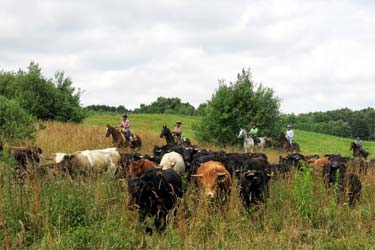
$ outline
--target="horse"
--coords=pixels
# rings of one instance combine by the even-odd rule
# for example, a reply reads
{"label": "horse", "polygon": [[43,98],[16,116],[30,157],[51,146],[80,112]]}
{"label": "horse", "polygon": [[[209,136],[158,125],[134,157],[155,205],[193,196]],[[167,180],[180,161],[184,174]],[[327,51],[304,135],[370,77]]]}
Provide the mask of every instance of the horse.
{"label": "horse", "polygon": [[166,140],[167,145],[175,145],[177,144],[169,128],[168,128],[165,124],[162,128],[160,135],[160,138],[163,138],[163,136]]}
{"label": "horse", "polygon": [[173,136],[169,128],[165,125],[162,128],[160,135],[160,138],[163,138],[163,136],[166,140],[167,145],[175,145],[180,144],[184,146],[188,147],[192,146],[191,141],[187,138],[184,137],[178,138],[175,136]]}
{"label": "horse", "polygon": [[361,158],[362,156],[366,161],[367,159],[367,158],[369,154],[369,153],[360,147],[354,142],[351,142],[349,150],[353,150],[353,157],[357,158]]}
{"label": "horse", "polygon": [[117,129],[108,124],[106,129],[106,133],[105,136],[108,137],[112,134],[112,143],[118,148],[125,148],[129,147],[136,152],[138,152],[141,150],[142,142],[140,136],[136,134],[131,135],[134,139],[133,141],[129,141],[125,136],[124,134],[123,134]]}
{"label": "horse", "polygon": [[298,143],[294,142],[293,143],[291,146],[289,142],[286,138],[284,132],[281,132],[278,137],[281,143],[283,151],[288,152],[295,153],[293,152],[298,153],[300,152],[300,148]]}
{"label": "horse", "polygon": [[259,137],[260,142],[256,144],[255,143],[252,137],[248,135],[246,129],[241,128],[239,133],[238,138],[244,138],[244,143],[243,145],[245,153],[249,152],[247,151],[254,152],[255,146],[256,146],[261,150],[259,151],[263,151],[264,148],[266,143],[266,137]]}

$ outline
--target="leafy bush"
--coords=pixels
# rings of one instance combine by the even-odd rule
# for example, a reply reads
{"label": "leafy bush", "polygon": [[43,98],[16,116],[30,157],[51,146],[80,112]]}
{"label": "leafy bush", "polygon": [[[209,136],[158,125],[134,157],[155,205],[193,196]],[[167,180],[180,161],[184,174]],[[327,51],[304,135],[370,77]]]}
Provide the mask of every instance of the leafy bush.
{"label": "leafy bush", "polygon": [[31,140],[35,138],[36,129],[32,123],[36,120],[32,116],[27,113],[17,102],[13,100],[9,100],[3,96],[0,95],[0,142],[6,143],[4,142],[16,143],[20,141]]}

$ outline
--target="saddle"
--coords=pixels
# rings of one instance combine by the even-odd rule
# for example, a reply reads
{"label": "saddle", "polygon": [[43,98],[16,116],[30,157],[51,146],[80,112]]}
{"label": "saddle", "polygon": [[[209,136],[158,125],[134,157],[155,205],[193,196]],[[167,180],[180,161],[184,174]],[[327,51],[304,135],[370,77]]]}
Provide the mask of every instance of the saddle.
{"label": "saddle", "polygon": [[128,140],[128,139],[124,133],[124,132],[121,131],[121,135],[124,140],[124,141],[132,143],[136,141],[137,141],[137,136],[136,138],[135,134],[131,133],[130,138],[130,140]]}

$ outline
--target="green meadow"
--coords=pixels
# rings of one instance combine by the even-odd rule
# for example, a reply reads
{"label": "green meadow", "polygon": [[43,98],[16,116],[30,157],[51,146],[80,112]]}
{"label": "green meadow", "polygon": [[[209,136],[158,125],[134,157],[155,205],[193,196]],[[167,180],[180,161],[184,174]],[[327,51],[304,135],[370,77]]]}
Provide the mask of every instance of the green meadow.
{"label": "green meadow", "polygon": [[[155,134],[160,133],[162,125],[166,125],[172,129],[175,125],[175,121],[180,120],[183,122],[184,135],[189,138],[195,139],[193,129],[193,124],[197,124],[201,121],[199,116],[188,116],[164,114],[130,114],[129,118],[131,122],[132,132],[137,133],[143,131],[147,131]],[[344,138],[312,132],[295,129],[295,138],[301,147],[302,153],[309,154],[315,154],[338,153],[342,154],[344,156],[350,156],[349,146],[353,139],[349,138]],[[107,124],[114,125],[119,125],[121,121],[121,115],[117,114],[107,114],[96,114],[90,116],[84,120],[84,126],[96,125],[103,126]],[[364,148],[371,153],[370,157],[375,157],[375,142],[363,141]]]}

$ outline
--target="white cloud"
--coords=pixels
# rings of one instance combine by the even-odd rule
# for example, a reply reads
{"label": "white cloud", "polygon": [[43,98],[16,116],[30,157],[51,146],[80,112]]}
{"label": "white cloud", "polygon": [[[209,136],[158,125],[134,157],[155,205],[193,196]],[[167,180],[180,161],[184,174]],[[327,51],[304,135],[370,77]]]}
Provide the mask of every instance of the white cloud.
{"label": "white cloud", "polygon": [[159,96],[177,97],[196,106],[209,99],[218,85],[216,80],[223,77],[227,82],[235,80],[238,72],[243,68],[251,67],[254,80],[274,89],[276,95],[280,97],[282,111],[297,113],[346,107],[357,109],[375,105],[372,96],[375,90],[375,35],[373,31],[375,6],[372,1],[324,0],[310,2],[294,0],[236,1],[174,1],[170,0],[154,1],[72,1],[54,1],[50,0],[18,1],[3,0],[0,12],[0,69],[13,70],[27,66],[31,59],[39,63],[46,75],[51,76],[58,70],[64,70],[73,80],[75,85],[85,91],[81,99],[84,105],[94,104],[123,105],[131,109],[153,101]]}

